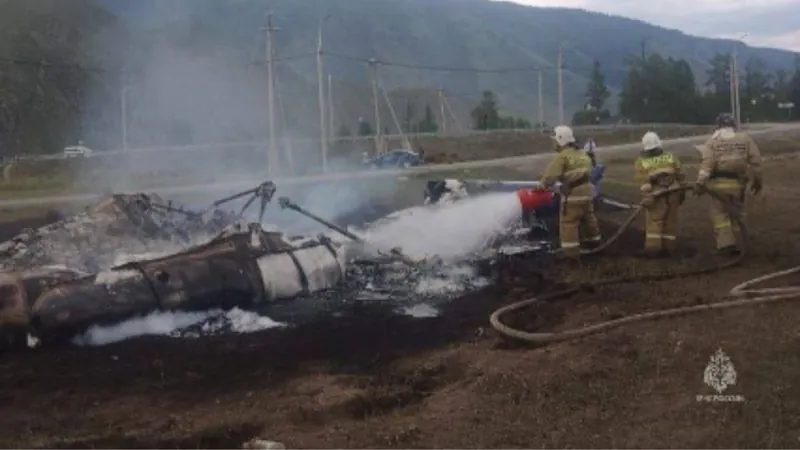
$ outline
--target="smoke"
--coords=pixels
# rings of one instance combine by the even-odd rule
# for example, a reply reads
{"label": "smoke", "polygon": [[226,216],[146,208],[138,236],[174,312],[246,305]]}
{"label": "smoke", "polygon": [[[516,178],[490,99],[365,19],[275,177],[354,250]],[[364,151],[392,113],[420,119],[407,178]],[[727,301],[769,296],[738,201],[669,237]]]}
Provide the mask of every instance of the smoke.
{"label": "smoke", "polygon": [[[275,119],[278,161],[268,159],[269,130],[267,70],[263,62],[264,36],[257,26],[253,27],[250,48],[243,48],[223,31],[241,28],[242,12],[224,14],[211,24],[200,21],[191,2],[171,2],[167,13],[175,20],[162,29],[148,29],[145,24],[160,23],[157,16],[165,14],[164,7],[153,5],[138,14],[135,27],[104,35],[103,40],[92,44],[98,54],[110,48],[127,48],[128,55],[116,55],[126,63],[126,75],[113,82],[98,83],[90,89],[89,97],[103,100],[108,116],[119,116],[118,125],[108,125],[104,133],[118,143],[110,148],[95,148],[95,156],[80,164],[79,182],[95,192],[145,191],[158,192],[159,188],[236,181],[256,185],[268,179],[268,164],[279,168],[272,176],[277,179],[321,172],[316,83],[316,73],[304,73],[297,68],[310,65],[289,66],[289,62],[276,62]],[[334,217],[343,211],[355,209],[370,201],[375,190],[390,191],[393,181],[346,183],[288,188],[278,183],[279,195],[286,195],[324,217]],[[360,171],[360,155],[364,149],[352,144],[329,149],[329,167],[338,171]],[[189,206],[202,207],[233,192],[224,191],[198,193],[182,198]],[[303,230],[318,226],[294,213],[284,212],[271,222]],[[286,24],[295,34],[316,33],[315,23]],[[227,207],[239,209],[246,198]],[[313,40],[309,40],[308,54],[315,51]],[[127,151],[123,149],[123,120],[126,124],[124,135]],[[296,29],[298,25],[314,29]]]}

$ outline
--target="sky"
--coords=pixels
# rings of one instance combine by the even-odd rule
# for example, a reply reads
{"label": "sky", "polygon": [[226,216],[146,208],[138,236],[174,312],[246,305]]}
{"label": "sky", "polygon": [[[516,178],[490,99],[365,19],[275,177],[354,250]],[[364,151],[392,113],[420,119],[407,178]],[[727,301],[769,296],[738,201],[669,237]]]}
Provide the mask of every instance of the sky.
{"label": "sky", "polygon": [[504,0],[521,4],[534,6],[579,8],[641,20],[657,25],[682,31],[689,34],[707,37],[727,38],[740,40],[749,45],[780,48],[800,52],[800,0],[662,0],[658,1],[628,0]]}

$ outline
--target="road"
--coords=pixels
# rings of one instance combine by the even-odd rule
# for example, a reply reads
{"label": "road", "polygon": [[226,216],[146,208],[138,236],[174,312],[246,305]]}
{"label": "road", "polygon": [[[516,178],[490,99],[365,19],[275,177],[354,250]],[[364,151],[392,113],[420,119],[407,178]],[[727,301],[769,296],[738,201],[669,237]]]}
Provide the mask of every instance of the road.
{"label": "road", "polygon": [[[479,168],[510,167],[529,165],[550,160],[552,155],[547,153],[485,160],[470,161],[447,164],[434,164],[405,169],[374,170],[296,177],[276,178],[272,180],[279,186],[308,184],[312,183],[405,176]],[[264,180],[258,179],[243,180],[159,188],[148,190],[156,192],[161,195],[188,194],[203,192],[233,192],[253,187]],[[61,196],[52,196],[18,199],[0,200],[0,208],[27,207],[51,204],[86,203],[101,199],[107,194],[81,194]],[[764,128],[749,130],[750,135],[755,135],[800,130],[800,123],[778,123],[774,124],[764,124]],[[599,147],[597,151],[600,157],[639,150],[640,144],[633,143],[603,147]],[[694,145],[702,143],[709,135],[664,140],[664,145]]]}

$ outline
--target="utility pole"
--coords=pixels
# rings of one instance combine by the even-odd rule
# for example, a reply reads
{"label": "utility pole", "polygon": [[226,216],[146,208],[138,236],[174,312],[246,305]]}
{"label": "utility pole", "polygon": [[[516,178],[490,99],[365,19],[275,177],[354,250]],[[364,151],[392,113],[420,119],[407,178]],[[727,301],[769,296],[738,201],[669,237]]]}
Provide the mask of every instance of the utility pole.
{"label": "utility pole", "polygon": [[376,155],[380,155],[383,153],[382,132],[379,109],[378,84],[378,76],[377,72],[378,64],[377,59],[371,58],[368,63],[370,70],[373,96],[375,127],[375,133]]}
{"label": "utility pole", "polygon": [[738,61],[738,57],[737,52],[738,51],[734,50],[733,63],[733,75],[734,85],[735,107],[735,117],[737,128],[741,126],[741,115],[740,92],[739,84]]}
{"label": "utility pole", "polygon": [[269,132],[268,165],[268,174],[273,175],[277,173],[279,165],[276,142],[274,110],[274,52],[273,43],[274,37],[273,33],[279,29],[273,26],[271,13],[267,15],[267,26],[261,30],[266,31],[266,57],[268,73],[268,110]]}
{"label": "utility pole", "polygon": [[442,134],[445,135],[447,134],[447,121],[445,113],[444,92],[441,87],[438,92],[438,98],[439,102],[441,119],[442,129]]}
{"label": "utility pole", "polygon": [[732,53],[729,62],[729,81],[730,111],[735,121],[736,101],[736,97],[735,90],[736,92],[735,79],[735,71],[733,54]]}
{"label": "utility pole", "polygon": [[127,128],[128,124],[127,113],[127,94],[129,87],[123,79],[123,84],[121,90],[121,118],[122,146],[123,150],[127,150]]}
{"label": "utility pole", "polygon": [[[740,93],[739,83],[738,60],[738,46],[739,42],[735,40],[733,47],[731,62],[731,94],[733,101],[731,111],[734,117],[737,127],[741,126],[741,116]],[[741,40],[745,39],[749,33],[745,33],[740,36]]]}
{"label": "utility pole", "polygon": [[539,128],[542,133],[544,129],[544,115],[543,92],[543,77],[541,69],[537,72],[538,76],[538,91],[537,95],[538,105],[538,121],[537,128]]}
{"label": "utility pole", "polygon": [[641,61],[644,62],[646,61],[646,45],[647,41],[646,39],[642,39],[641,44]]}
{"label": "utility pole", "polygon": [[320,136],[322,159],[322,169],[323,173],[327,173],[327,168],[328,138],[326,130],[326,122],[324,82],[323,76],[324,72],[323,63],[323,25],[329,16],[325,16],[319,23],[318,32],[317,59],[318,89],[318,96],[320,124]]}
{"label": "utility pole", "polygon": [[329,141],[332,142],[335,137],[334,120],[334,109],[332,93],[332,76],[328,73],[328,90],[327,94],[328,112],[328,131]]}
{"label": "utility pole", "polygon": [[564,124],[564,114],[563,91],[563,75],[562,71],[563,61],[563,47],[560,43],[558,47],[557,66],[558,98],[558,102],[559,124]]}

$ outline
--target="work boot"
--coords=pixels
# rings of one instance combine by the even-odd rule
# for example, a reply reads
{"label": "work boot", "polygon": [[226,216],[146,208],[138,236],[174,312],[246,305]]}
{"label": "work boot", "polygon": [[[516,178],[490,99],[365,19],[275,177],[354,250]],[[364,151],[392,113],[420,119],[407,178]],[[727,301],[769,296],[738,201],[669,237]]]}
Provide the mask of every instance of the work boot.
{"label": "work boot", "polygon": [[723,247],[717,250],[717,254],[724,256],[736,257],[741,255],[741,252],[739,248],[735,245],[731,245],[729,246]]}

